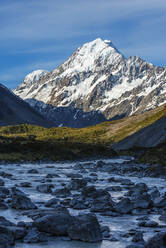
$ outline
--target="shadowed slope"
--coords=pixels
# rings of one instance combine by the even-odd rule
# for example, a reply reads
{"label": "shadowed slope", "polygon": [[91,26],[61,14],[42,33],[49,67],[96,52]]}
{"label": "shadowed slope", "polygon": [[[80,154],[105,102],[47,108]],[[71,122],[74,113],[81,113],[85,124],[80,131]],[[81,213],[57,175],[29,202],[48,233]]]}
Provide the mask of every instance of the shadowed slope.
{"label": "shadowed slope", "polygon": [[17,124],[27,123],[46,127],[50,127],[53,126],[51,122],[47,120],[25,102],[1,84],[0,85],[0,126],[12,125]]}

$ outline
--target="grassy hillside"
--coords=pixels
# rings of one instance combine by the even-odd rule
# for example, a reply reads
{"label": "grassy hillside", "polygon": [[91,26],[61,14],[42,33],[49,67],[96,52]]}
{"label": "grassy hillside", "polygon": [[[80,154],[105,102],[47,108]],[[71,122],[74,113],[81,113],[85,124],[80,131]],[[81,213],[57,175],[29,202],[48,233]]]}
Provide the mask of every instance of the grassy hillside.
{"label": "grassy hillside", "polygon": [[4,160],[13,161],[27,160],[34,161],[48,159],[54,160],[67,159],[74,159],[92,156],[108,156],[115,155],[110,146],[115,142],[119,141],[156,121],[166,115],[166,105],[162,105],[154,110],[149,111],[139,116],[133,116],[119,120],[109,122],[105,122],[98,125],[80,129],[75,129],[64,127],[46,129],[42,127],[24,124],[14,126],[0,127],[0,161]]}

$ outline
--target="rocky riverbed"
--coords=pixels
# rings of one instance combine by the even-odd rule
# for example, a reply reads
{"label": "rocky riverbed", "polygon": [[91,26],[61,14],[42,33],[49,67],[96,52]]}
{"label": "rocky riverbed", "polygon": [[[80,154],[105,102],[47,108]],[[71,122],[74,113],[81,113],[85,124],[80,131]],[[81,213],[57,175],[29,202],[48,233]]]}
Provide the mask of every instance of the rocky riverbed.
{"label": "rocky riverbed", "polygon": [[158,172],[158,166],[136,164],[134,158],[119,158],[117,159],[112,159],[84,161],[48,164],[16,164],[0,165],[0,248],[6,248],[10,247],[21,248],[37,248],[41,247],[46,248],[97,248],[144,248],[159,248],[166,247],[165,243],[166,237],[166,178],[164,174]]}

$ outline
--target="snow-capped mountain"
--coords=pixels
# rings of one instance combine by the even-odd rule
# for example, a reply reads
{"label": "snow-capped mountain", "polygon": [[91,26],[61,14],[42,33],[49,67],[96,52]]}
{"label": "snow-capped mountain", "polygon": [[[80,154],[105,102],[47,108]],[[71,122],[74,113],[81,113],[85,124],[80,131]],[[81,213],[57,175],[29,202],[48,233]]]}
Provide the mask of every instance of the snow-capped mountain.
{"label": "snow-capped mountain", "polygon": [[62,64],[57,68],[51,72],[43,71],[35,71],[28,75],[24,80],[13,92],[18,95],[50,119],[55,121],[57,125],[65,125],[77,127],[94,124],[107,119],[118,118],[142,112],[156,107],[166,102],[166,68],[154,66],[153,64],[147,62],[136,56],[125,58],[110,41],[99,38],[91,42],[85,44],[79,48]]}

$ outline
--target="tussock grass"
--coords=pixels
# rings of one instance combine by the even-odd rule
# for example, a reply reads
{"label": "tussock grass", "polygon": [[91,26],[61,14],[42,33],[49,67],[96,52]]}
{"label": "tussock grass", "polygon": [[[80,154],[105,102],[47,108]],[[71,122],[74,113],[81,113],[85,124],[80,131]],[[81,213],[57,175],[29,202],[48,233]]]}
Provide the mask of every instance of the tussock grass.
{"label": "tussock grass", "polygon": [[[47,129],[47,128],[26,124],[10,126],[0,127],[0,161],[4,160],[7,161],[35,161],[48,159],[53,161],[60,160],[83,158],[93,156],[111,156],[116,154],[111,148],[111,145],[115,142],[117,142],[151,124],[163,117],[166,116],[166,105],[162,105],[154,110],[152,110],[140,115],[135,115],[119,120],[108,122],[104,122],[100,124],[85,128],[76,128],[60,127]],[[146,161],[146,157],[142,157],[142,161]],[[157,153],[161,152],[157,149]]]}

